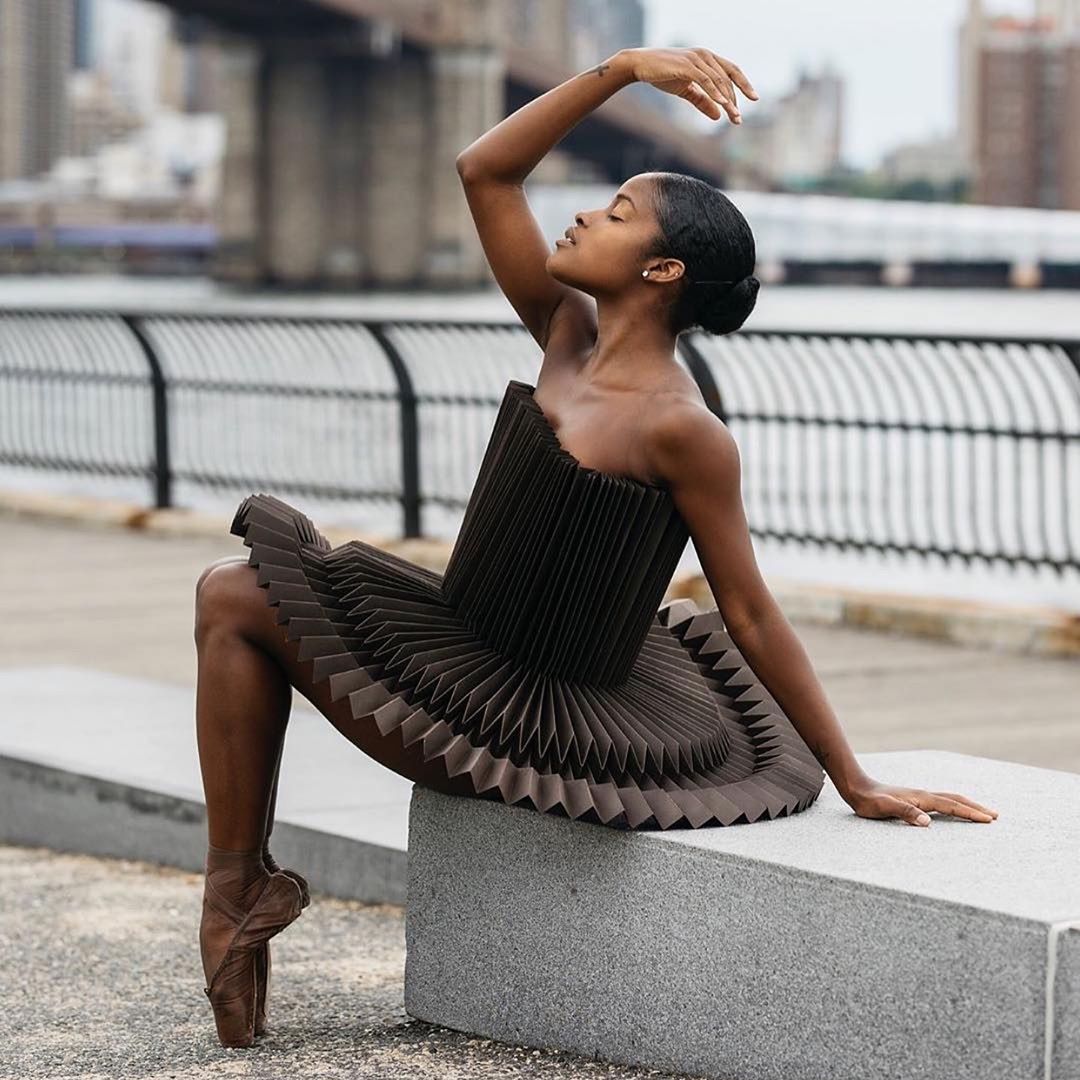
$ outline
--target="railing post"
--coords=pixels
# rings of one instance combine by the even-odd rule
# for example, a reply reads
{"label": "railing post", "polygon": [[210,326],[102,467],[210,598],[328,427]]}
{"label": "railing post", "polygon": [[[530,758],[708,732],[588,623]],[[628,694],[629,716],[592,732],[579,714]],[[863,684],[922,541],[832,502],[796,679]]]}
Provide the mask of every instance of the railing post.
{"label": "railing post", "polygon": [[389,337],[384,323],[367,323],[368,328],[383,350],[397,381],[400,410],[402,473],[403,534],[405,538],[422,537],[420,475],[419,429],[417,407],[417,399],[408,368],[398,350]]}
{"label": "railing post", "polygon": [[1080,342],[1074,341],[1062,345],[1076,373],[1080,378]]}
{"label": "railing post", "polygon": [[128,315],[121,315],[120,319],[126,325],[141,348],[149,366],[153,400],[154,446],[154,508],[167,508],[172,505],[171,494],[172,479],[169,446],[169,419],[166,381],[159,361],[149,340],[144,331],[138,318]]}
{"label": "railing post", "polygon": [[695,380],[707,406],[725,425],[727,421],[721,394],[704,355],[689,335],[684,333],[677,340],[678,346],[683,353],[688,369]]}

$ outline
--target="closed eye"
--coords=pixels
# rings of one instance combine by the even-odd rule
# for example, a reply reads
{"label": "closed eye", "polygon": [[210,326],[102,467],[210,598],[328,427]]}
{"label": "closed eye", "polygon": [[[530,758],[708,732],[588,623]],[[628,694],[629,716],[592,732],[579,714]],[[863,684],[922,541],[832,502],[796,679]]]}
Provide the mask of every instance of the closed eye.
{"label": "closed eye", "polygon": [[623,219],[618,218],[611,214],[609,214],[608,217],[609,220],[622,221]]}

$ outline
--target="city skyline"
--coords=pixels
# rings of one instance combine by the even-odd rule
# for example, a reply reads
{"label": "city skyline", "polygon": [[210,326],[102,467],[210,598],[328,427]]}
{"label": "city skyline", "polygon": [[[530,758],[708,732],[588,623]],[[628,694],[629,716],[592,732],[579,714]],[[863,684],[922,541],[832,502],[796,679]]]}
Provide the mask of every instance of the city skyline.
{"label": "city skyline", "polygon": [[[761,96],[756,102],[739,95],[740,109],[747,118],[791,90],[802,67],[815,74],[830,60],[845,82],[844,119],[840,154],[845,163],[859,169],[873,169],[887,152],[903,144],[955,134],[957,119],[958,63],[957,35],[968,0],[913,0],[902,6],[869,5],[862,0],[829,0],[828,4],[809,6],[797,0],[765,0],[732,13],[720,13],[712,0],[646,0],[646,45],[659,46],[700,44],[735,62],[744,70]],[[984,7],[989,14],[1033,15],[1035,0],[986,0]],[[709,127],[710,120],[692,117],[695,127]]]}
{"label": "city skyline", "polygon": [[[797,85],[801,75],[816,76],[831,68],[843,82],[843,111],[839,152],[842,163],[857,170],[874,170],[890,152],[911,144],[954,137],[957,132],[958,90],[958,32],[968,0],[917,0],[901,9],[868,8],[854,0],[835,0],[811,11],[793,0],[768,0],[732,19],[718,14],[710,0],[644,0],[646,45],[688,44],[699,41],[743,66],[761,94],[760,101],[739,100],[746,119],[765,114]],[[115,88],[143,116],[155,107],[159,71],[149,50],[133,47],[133,40],[165,34],[167,10],[144,0],[96,0],[92,52],[122,76]],[[1036,0],[984,0],[988,14],[1034,15]],[[715,124],[687,106],[682,120],[697,130],[715,129]],[[677,116],[681,102],[657,102],[674,108]],[[572,60],[579,65],[592,58],[577,56]],[[1043,11],[1051,0],[1038,0]]]}
{"label": "city skyline", "polygon": [[[821,7],[810,9],[794,0],[768,0],[731,18],[718,14],[711,0],[645,0],[645,44],[657,46],[698,41],[741,64],[762,96],[757,103],[740,96],[740,105],[746,118],[778,101],[797,85],[801,71],[818,76],[830,63],[844,83],[845,93],[840,158],[856,169],[876,169],[885,155],[903,145],[954,135],[957,128],[958,84],[958,32],[968,0],[916,0],[900,9],[872,8],[855,0],[829,0],[824,19]],[[106,53],[121,47],[131,31],[131,16],[137,13],[145,32],[164,32],[164,9],[148,0],[99,0],[99,47]],[[140,81],[129,89],[144,108],[153,95],[154,65],[136,61],[131,73]],[[1037,0],[985,0],[984,7],[990,14],[1034,15]],[[689,108],[687,119],[695,128],[708,130],[710,122]],[[909,74],[917,66],[918,77]]]}

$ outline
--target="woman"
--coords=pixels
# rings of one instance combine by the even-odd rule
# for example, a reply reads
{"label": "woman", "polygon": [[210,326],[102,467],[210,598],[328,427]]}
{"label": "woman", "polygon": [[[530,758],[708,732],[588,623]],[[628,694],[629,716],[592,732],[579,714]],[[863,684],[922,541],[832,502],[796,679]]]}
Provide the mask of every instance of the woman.
{"label": "woman", "polygon": [[[197,729],[208,816],[209,845],[200,945],[220,1042],[245,1047],[265,1028],[270,936],[287,926],[310,900],[302,875],[278,867],[267,850],[291,689],[294,685],[353,743],[405,777],[448,793],[490,798],[624,829],[742,823],[804,811],[821,789],[824,769],[857,815],[927,826],[931,810],[986,823],[998,814],[962,795],[880,784],[860,769],[799,641],[758,573],[741,501],[739,454],[730,432],[709,410],[674,354],[677,336],[694,325],[718,334],[738,329],[753,309],[758,288],[753,237],[742,215],[716,187],[677,173],[644,173],[624,181],[607,205],[580,214],[549,250],[523,194],[522,181],[564,134],[621,87],[638,80],[684,98],[708,116],[740,122],[735,90],[758,97],[739,67],[707,49],[626,49],[523,106],[460,153],[456,166],[496,280],[545,354],[536,387],[510,380],[446,573],[441,576],[357,541],[333,549],[304,514],[269,494],[243,500],[231,527],[253,551],[207,566],[196,586]],[[657,608],[683,546],[691,535],[718,607],[702,614],[687,600]]]}

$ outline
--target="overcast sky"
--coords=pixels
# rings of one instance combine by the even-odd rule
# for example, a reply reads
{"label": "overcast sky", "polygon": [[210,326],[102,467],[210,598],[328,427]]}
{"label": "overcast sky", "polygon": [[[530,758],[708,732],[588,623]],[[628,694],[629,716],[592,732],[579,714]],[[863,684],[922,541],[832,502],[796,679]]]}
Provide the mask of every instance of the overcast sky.
{"label": "overcast sky", "polygon": [[[793,88],[801,64],[815,74],[828,58],[845,80],[842,156],[851,166],[876,166],[882,154],[898,143],[955,131],[958,30],[966,5],[965,0],[907,0],[891,3],[873,0],[759,0],[736,4],[726,0],[645,0],[647,45],[701,45],[739,64],[761,96],[758,102],[739,97],[743,117]],[[1032,0],[990,0],[984,7],[992,13],[1031,14]]]}

